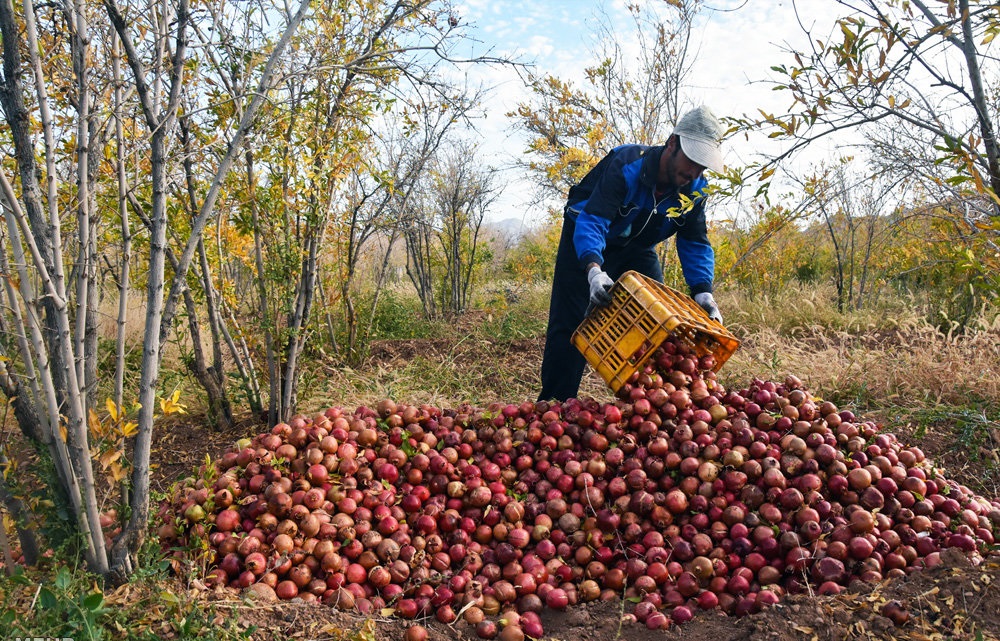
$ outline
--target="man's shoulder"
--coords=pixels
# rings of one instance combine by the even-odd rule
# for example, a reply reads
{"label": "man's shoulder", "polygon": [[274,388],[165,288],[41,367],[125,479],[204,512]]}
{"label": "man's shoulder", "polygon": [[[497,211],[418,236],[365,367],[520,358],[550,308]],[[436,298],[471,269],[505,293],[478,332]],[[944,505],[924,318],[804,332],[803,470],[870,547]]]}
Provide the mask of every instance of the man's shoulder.
{"label": "man's shoulder", "polygon": [[655,148],[651,146],[632,143],[623,144],[613,148],[610,153],[619,156],[633,158],[643,157],[648,151]]}
{"label": "man's shoulder", "polygon": [[615,147],[607,154],[607,158],[612,166],[622,170],[627,166],[643,162],[646,158],[647,153],[654,148],[649,146],[634,144],[626,144]]}

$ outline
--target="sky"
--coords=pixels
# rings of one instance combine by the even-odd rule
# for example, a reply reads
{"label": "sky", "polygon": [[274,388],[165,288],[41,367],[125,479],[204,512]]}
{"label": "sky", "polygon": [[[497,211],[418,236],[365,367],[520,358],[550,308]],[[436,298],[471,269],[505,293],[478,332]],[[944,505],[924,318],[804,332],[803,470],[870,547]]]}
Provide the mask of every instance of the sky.
{"label": "sky", "polygon": [[[692,83],[684,93],[684,100],[691,105],[707,104],[720,116],[754,114],[759,107],[775,113],[784,113],[788,106],[788,97],[772,90],[764,82],[772,65],[790,62],[790,56],[781,50],[790,45],[801,49],[807,41],[799,20],[821,37],[828,35],[838,12],[844,9],[830,0],[711,0],[703,7],[694,29],[695,64]],[[534,70],[571,80],[581,87],[583,69],[593,61],[594,30],[600,9],[616,19],[619,15],[624,29],[633,25],[624,8],[625,0],[455,0],[456,9],[471,38],[475,53],[510,57],[534,63]],[[493,163],[504,168],[505,192],[489,214],[490,220],[518,219],[530,227],[546,219],[544,209],[532,204],[531,182],[511,167],[525,147],[525,140],[513,131],[505,114],[529,97],[514,70],[491,68],[472,70],[472,78],[495,87],[479,128]],[[767,139],[728,142],[724,152],[728,163],[747,164],[762,150],[767,150]]]}

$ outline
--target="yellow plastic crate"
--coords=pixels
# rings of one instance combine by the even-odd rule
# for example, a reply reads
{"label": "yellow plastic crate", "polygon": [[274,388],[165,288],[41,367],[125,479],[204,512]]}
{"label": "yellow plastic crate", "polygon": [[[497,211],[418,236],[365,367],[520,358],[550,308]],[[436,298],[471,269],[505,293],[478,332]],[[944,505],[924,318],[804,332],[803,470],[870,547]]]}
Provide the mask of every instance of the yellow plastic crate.
{"label": "yellow plastic crate", "polygon": [[572,342],[615,393],[643,366],[657,348],[670,336],[675,336],[693,348],[699,356],[714,354],[716,361],[714,370],[718,370],[739,347],[739,341],[719,323],[710,319],[703,309],[689,297],[635,271],[628,271],[620,277],[611,290],[612,302],[605,306],[594,309],[572,335]]}

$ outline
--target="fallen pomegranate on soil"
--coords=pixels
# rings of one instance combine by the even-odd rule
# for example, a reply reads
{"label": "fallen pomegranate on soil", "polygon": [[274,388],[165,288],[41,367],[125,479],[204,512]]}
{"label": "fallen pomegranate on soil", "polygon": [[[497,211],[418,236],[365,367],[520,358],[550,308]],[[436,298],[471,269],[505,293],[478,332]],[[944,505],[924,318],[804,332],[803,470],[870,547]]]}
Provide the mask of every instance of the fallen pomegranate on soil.
{"label": "fallen pomegranate on soil", "polygon": [[[745,389],[727,392],[716,380],[710,356],[699,358],[678,342],[667,342],[610,404],[590,399],[443,409],[427,405],[403,405],[387,400],[349,412],[336,407],[311,418],[299,417],[245,443],[179,487],[160,510],[160,540],[177,555],[196,538],[207,540],[216,558],[207,583],[252,590],[266,598],[320,602],[348,610],[459,625],[469,636],[504,639],[540,638],[547,618],[583,603],[625,602],[624,622],[657,631],[685,623],[704,610],[742,617],[786,601],[791,595],[832,595],[938,566],[946,549],[977,565],[992,548],[1000,517],[1000,503],[981,497],[937,471],[918,448],[906,446],[874,424],[812,396],[794,376],[780,383],[755,380]],[[912,614],[901,604],[887,601],[880,614],[891,625],[907,626]]]}

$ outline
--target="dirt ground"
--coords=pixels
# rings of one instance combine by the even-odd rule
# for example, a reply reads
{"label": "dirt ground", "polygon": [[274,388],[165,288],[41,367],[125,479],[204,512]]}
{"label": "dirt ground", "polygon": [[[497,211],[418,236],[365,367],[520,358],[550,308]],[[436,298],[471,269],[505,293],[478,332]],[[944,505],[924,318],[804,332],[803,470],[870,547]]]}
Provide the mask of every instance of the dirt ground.
{"label": "dirt ground", "polygon": [[[622,615],[631,609],[631,603],[600,602],[577,606],[561,612],[546,610],[542,617],[547,639],[599,641],[626,640],[745,641],[813,641],[866,639],[932,641],[977,641],[1000,640],[1000,554],[989,555],[982,564],[973,567],[960,552],[945,552],[941,566],[832,597],[801,595],[785,599],[780,605],[743,618],[730,618],[716,611],[700,613],[693,621],[667,631],[651,631],[641,624],[622,624]],[[366,616],[341,612],[325,606],[300,603],[254,603],[225,588],[212,593],[203,593],[221,616],[236,618],[252,639],[402,639],[409,622],[386,616]],[[187,417],[161,432],[153,459],[161,464],[154,472],[153,490],[166,490],[172,482],[193,470],[209,454],[215,459],[238,439],[261,430],[259,422],[245,421],[226,433],[210,431],[195,417]],[[984,484],[981,470],[961,449],[946,424],[928,430],[917,440],[910,425],[885,426],[906,442],[918,445],[935,461],[949,469],[949,476],[981,493]],[[414,353],[426,354],[449,347],[437,341],[411,341],[388,342],[373,349],[373,366],[390,367]],[[432,640],[477,638],[473,629],[462,622],[449,627],[432,620],[423,622]],[[907,623],[897,626],[880,614],[884,604],[895,599],[910,614]],[[540,344],[518,344],[513,351],[526,360],[537,361]]]}

